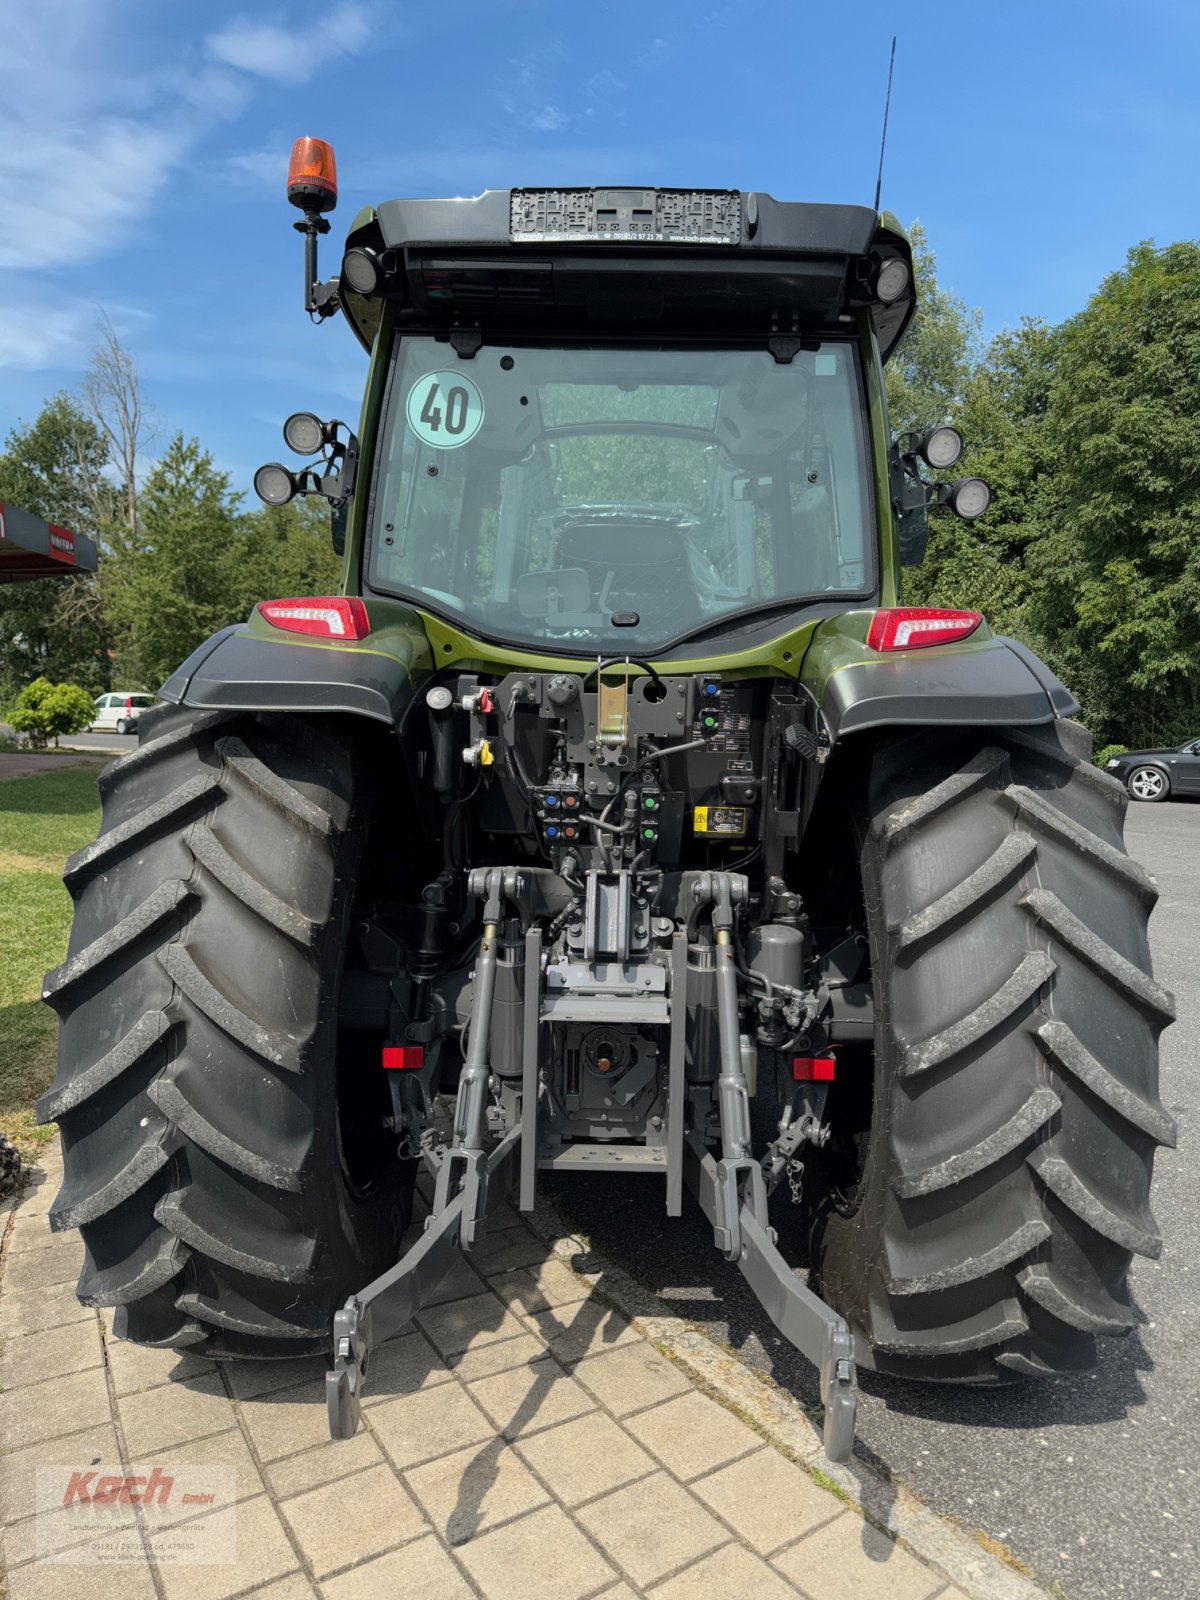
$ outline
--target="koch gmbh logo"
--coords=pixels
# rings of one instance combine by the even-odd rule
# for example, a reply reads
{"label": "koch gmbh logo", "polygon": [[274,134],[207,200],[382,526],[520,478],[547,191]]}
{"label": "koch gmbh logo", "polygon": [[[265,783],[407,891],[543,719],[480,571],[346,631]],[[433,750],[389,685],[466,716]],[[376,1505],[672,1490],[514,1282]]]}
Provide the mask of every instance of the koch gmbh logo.
{"label": "koch gmbh logo", "polygon": [[[175,1479],[155,1466],[148,1476],[120,1473],[101,1473],[94,1469],[72,1471],[63,1495],[62,1505],[67,1506],[78,1504],[99,1507],[111,1505],[130,1505],[165,1506],[170,1502]],[[212,1504],[213,1494],[192,1492],[180,1496],[180,1502],[202,1506]]]}
{"label": "koch gmbh logo", "polygon": [[71,1464],[36,1469],[36,1548],[38,1560],[74,1565],[153,1560],[162,1563],[230,1563],[236,1559],[236,1473],[232,1466],[150,1465],[105,1464],[95,1460],[87,1465]]}

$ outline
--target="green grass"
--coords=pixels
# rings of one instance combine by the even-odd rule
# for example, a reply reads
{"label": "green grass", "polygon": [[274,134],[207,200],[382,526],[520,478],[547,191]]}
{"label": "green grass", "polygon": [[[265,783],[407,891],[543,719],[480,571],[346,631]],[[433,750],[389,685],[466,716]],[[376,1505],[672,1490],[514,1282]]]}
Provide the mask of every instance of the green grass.
{"label": "green grass", "polygon": [[43,973],[64,959],[71,918],[71,901],[60,880],[66,857],[95,836],[101,815],[95,782],[100,763],[0,782],[0,1128],[30,1156],[46,1136],[32,1124],[32,1103],[53,1078],[55,1018],[39,999]]}
{"label": "green grass", "polygon": [[91,762],[59,771],[52,770],[0,782],[0,852],[32,856],[56,864],[59,872],[67,856],[96,835],[100,816],[96,777],[102,763]]}

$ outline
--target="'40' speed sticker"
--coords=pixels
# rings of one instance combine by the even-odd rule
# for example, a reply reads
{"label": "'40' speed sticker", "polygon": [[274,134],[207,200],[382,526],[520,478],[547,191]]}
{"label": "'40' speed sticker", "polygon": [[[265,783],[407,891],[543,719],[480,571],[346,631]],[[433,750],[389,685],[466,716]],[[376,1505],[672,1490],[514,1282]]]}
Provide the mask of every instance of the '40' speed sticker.
{"label": "'40' speed sticker", "polygon": [[478,432],[484,419],[484,403],[481,393],[472,379],[456,371],[437,371],[422,376],[410,390],[407,401],[407,420],[412,431],[421,442],[438,449],[453,449],[468,443]]}

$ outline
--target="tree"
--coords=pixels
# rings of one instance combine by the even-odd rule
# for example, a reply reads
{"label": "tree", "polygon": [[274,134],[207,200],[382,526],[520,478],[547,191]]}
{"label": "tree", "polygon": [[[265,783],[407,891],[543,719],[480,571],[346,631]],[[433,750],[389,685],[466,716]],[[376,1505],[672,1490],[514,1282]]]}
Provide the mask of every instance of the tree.
{"label": "tree", "polygon": [[[0,693],[6,698],[37,677],[46,675],[82,681],[97,692],[108,686],[108,639],[96,600],[95,578],[83,575],[7,585],[0,589]],[[101,496],[108,456],[104,435],[69,396],[58,393],[48,400],[33,423],[10,432],[0,459],[0,501],[93,537],[98,531],[94,508]]]}
{"label": "tree", "polygon": [[1200,245],[1182,242],[1159,249],[1145,242],[1131,251],[1124,269],[1108,277],[1086,308],[1063,327],[1045,418],[1054,470],[1043,491],[1044,534],[1030,551],[1031,613],[1051,655],[1081,699],[1096,734],[1130,743],[1179,742],[1200,732],[1200,361]]}
{"label": "tree", "polygon": [[984,518],[972,525],[947,514],[933,518],[925,563],[906,583],[906,597],[915,602],[962,606],[984,611],[993,627],[1035,643],[1026,610],[1032,583],[1025,556],[1044,528],[1045,489],[1052,483],[1055,453],[1046,425],[1049,392],[1056,368],[1059,334],[1042,322],[1026,318],[1015,330],[1006,329],[995,337],[963,383],[961,399],[951,415],[967,446],[954,475],[979,475],[990,485],[993,500]]}
{"label": "tree", "polygon": [[43,678],[38,678],[23,689],[14,708],[8,714],[9,723],[17,732],[26,734],[35,747],[43,748],[52,736],[57,747],[60,737],[80,732],[91,724],[95,716],[95,706],[92,698],[84,689],[69,683],[54,684]]}
{"label": "tree", "polygon": [[139,498],[137,531],[120,585],[108,592],[107,603],[118,642],[119,658],[130,686],[156,687],[192,651],[215,630],[245,615],[245,541],[227,475],[217,471],[197,440],[177,434],[147,480]]}
{"label": "tree", "polygon": [[917,221],[910,229],[918,310],[888,364],[886,377],[889,418],[893,434],[923,429],[952,419],[972,368],[982,324],[982,311],[969,308],[961,298],[938,285],[936,257],[922,225]]}
{"label": "tree", "polygon": [[135,362],[121,344],[106,314],[100,313],[98,325],[99,336],[81,386],[83,406],[106,445],[112,470],[98,483],[93,513],[100,540],[99,576],[89,599],[104,618],[113,610],[112,600],[124,592],[137,546],[139,529],[138,510],[143,455],[156,430],[143,402]]}
{"label": "tree", "polygon": [[266,507],[242,516],[241,528],[245,544],[243,576],[243,615],[260,599],[334,593],[340,585],[341,558],[335,554],[330,535],[330,504],[320,497],[297,499],[282,507]]}
{"label": "tree", "polygon": [[116,475],[115,484],[105,480],[103,501],[95,506],[95,521],[112,535],[121,528],[127,542],[136,538],[138,523],[139,463],[144,449],[154,436],[153,424],[142,401],[136,366],[131,355],[123,348],[106,313],[99,316],[99,341],[93,349],[82,386],[83,403],[94,425],[107,444],[108,454]]}

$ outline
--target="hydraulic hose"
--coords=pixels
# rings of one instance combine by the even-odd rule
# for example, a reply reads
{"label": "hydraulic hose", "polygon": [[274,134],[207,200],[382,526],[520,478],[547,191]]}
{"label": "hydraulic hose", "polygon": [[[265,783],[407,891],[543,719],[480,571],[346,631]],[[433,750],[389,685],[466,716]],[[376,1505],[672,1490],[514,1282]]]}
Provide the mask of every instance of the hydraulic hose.
{"label": "hydraulic hose", "polygon": [[661,679],[659,673],[651,663],[641,658],[628,657],[608,658],[598,661],[585,675],[582,681],[585,691],[591,678],[610,667],[630,665],[638,666],[644,669],[656,684],[661,684]]}
{"label": "hydraulic hose", "polygon": [[687,742],[663,748],[659,748],[648,744],[647,749],[651,759],[658,760],[696,749],[706,749],[709,742],[706,738],[698,738]]}

